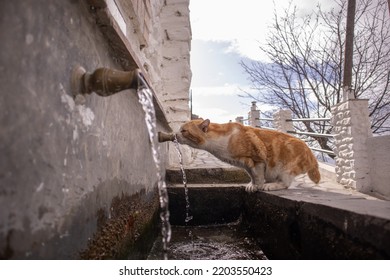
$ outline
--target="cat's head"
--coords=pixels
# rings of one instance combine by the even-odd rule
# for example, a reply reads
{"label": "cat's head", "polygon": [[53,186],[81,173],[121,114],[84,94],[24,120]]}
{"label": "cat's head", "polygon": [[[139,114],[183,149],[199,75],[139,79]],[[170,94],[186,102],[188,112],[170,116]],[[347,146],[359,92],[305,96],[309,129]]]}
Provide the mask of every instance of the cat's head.
{"label": "cat's head", "polygon": [[205,135],[207,132],[209,128],[210,120],[208,119],[205,120],[201,119],[196,119],[188,122],[182,125],[179,132],[176,135],[178,142],[182,144],[186,144],[192,147],[197,148],[204,144],[205,140]]}

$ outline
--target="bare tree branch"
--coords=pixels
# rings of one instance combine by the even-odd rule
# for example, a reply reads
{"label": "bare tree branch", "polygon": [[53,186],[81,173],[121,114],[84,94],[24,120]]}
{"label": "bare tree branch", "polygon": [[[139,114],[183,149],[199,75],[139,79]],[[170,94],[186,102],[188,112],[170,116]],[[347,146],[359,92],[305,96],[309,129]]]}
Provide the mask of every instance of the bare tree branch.
{"label": "bare tree branch", "polygon": [[[247,74],[253,88],[258,92],[257,96],[246,93],[245,96],[253,99],[262,104],[270,105],[276,108],[290,108],[296,118],[321,117],[330,117],[331,107],[342,101],[342,85],[346,26],[347,0],[336,0],[336,7],[329,11],[325,11],[319,6],[312,14],[300,17],[297,8],[291,5],[280,15],[275,12],[274,19],[265,45],[260,46],[260,50],[269,58],[267,62],[254,61],[250,63],[241,62],[241,66]],[[355,36],[353,57],[352,82],[356,98],[369,98],[369,108],[373,133],[390,133],[390,24],[387,0],[362,0],[357,2],[355,20]],[[312,132],[326,133],[330,131],[330,127],[319,123],[304,123],[296,128]],[[329,149],[332,144],[328,138],[317,138],[317,144],[324,149]]]}

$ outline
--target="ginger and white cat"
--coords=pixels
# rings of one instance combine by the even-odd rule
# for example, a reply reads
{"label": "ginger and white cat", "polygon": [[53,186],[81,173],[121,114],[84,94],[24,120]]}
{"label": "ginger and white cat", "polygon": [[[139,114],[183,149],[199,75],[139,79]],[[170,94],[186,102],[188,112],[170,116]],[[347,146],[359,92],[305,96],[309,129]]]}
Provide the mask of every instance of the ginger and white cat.
{"label": "ginger and white cat", "polygon": [[316,184],[320,181],[320,174],[318,168],[318,162],[306,144],[301,140],[287,134],[275,131],[264,129],[260,129],[242,125],[238,123],[232,123],[220,124],[212,123],[207,119],[198,119],[187,122],[182,126],[179,132],[176,136],[179,143],[188,145],[195,148],[205,150],[209,152],[221,160],[238,167],[244,168],[250,176],[251,180],[246,189],[249,193],[258,190],[265,190],[267,191],[285,189],[289,187],[295,177],[300,174],[308,173],[309,178]]}

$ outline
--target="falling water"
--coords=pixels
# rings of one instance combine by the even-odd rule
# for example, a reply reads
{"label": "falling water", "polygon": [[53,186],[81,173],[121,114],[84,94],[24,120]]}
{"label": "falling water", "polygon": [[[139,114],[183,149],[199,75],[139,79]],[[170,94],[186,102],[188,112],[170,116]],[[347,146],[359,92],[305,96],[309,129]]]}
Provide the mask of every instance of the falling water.
{"label": "falling water", "polygon": [[[183,182],[185,197],[186,206],[185,211],[185,225],[187,226],[189,221],[193,220],[193,216],[189,216],[190,207],[189,196],[188,192],[187,179],[184,167],[183,157],[180,148],[179,142],[178,142],[176,134],[173,142],[174,142],[177,153],[179,158],[179,162],[183,180]],[[192,230],[190,228],[188,231],[188,237],[190,238],[191,244],[194,248],[195,244],[193,238]],[[192,254],[189,255],[192,256]]]}
{"label": "falling water", "polygon": [[169,220],[168,195],[167,189],[163,172],[161,166],[160,152],[157,135],[156,121],[156,117],[155,112],[153,101],[153,95],[151,90],[146,88],[140,88],[138,92],[139,101],[141,104],[145,113],[145,121],[148,129],[151,145],[153,157],[156,167],[157,171],[158,185],[158,189],[160,201],[160,205],[161,211],[160,217],[162,222],[162,241],[163,245],[164,259],[168,259],[168,245],[171,238],[171,226]]}
{"label": "falling water", "polygon": [[193,217],[191,216],[189,216],[190,206],[188,190],[186,173],[185,173],[183,161],[183,157],[179,146],[179,143],[175,134],[174,144],[178,154],[181,171],[183,179],[183,182],[185,194],[186,207],[186,211],[185,215],[186,215],[185,221],[186,225],[189,221],[191,221]]}

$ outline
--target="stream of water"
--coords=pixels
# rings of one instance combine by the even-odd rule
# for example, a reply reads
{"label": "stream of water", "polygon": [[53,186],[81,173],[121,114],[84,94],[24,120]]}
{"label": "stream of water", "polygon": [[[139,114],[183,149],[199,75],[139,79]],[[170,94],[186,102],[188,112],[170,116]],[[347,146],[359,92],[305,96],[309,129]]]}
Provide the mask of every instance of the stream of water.
{"label": "stream of water", "polygon": [[158,142],[155,110],[153,102],[153,94],[151,90],[146,88],[140,88],[138,92],[139,101],[141,104],[145,113],[145,121],[148,129],[152,152],[153,158],[157,171],[159,199],[161,211],[160,216],[162,224],[162,239],[164,259],[167,260],[168,258],[168,248],[169,242],[171,238],[171,226],[169,220],[169,205],[168,193],[164,173],[161,166],[160,147]]}
{"label": "stream of water", "polygon": [[183,183],[185,194],[186,207],[186,211],[185,216],[186,216],[185,221],[186,224],[193,219],[193,218],[194,217],[189,215],[190,209],[190,204],[188,190],[186,173],[185,172],[183,158],[180,148],[179,143],[175,134],[174,144],[178,154],[180,167],[183,179]]}

